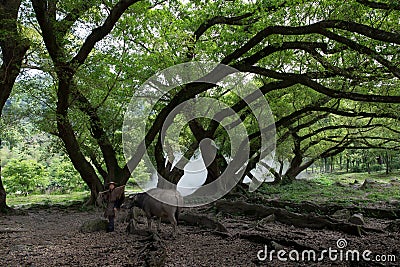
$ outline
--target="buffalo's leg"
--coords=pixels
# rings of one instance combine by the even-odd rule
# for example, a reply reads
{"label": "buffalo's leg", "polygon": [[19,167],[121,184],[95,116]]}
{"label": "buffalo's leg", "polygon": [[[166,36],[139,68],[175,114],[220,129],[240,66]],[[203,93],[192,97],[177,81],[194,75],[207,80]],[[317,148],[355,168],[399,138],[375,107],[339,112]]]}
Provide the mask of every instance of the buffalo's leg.
{"label": "buffalo's leg", "polygon": [[157,231],[160,232],[161,226],[161,217],[158,218],[157,227]]}
{"label": "buffalo's leg", "polygon": [[148,230],[151,231],[151,217],[147,217],[147,222]]}
{"label": "buffalo's leg", "polygon": [[177,222],[175,218],[174,214],[168,214],[168,218],[173,227],[173,234],[175,237],[177,225]]}

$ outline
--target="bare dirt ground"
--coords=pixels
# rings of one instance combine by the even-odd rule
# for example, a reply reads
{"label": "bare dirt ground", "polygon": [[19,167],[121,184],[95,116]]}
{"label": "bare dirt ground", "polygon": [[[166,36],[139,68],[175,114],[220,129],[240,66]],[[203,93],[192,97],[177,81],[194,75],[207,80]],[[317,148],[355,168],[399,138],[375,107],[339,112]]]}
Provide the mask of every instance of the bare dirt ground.
{"label": "bare dirt ground", "polygon": [[[400,266],[400,233],[378,233],[365,235],[361,237],[353,236],[334,231],[297,228],[277,223],[270,223],[261,230],[256,227],[256,221],[243,217],[224,216],[219,219],[228,229],[229,235],[220,235],[214,232],[192,226],[180,225],[177,237],[171,237],[171,226],[163,223],[160,236],[164,242],[166,250],[166,261],[165,266],[322,266]],[[144,236],[136,235],[128,235],[125,230],[127,223],[118,220],[115,233],[98,232],[94,233],[79,233],[79,227],[85,221],[101,217],[101,211],[82,211],[71,209],[60,209],[52,208],[44,210],[28,210],[25,215],[0,216],[0,266],[143,266],[143,249],[146,243]],[[318,252],[330,248],[338,250],[337,239],[346,239],[347,246],[342,249],[343,253],[349,250],[372,251],[371,259],[378,255],[396,255],[396,262],[368,262],[329,260],[328,255],[321,262],[299,261],[290,261],[287,253],[296,248],[273,243],[275,248],[271,247],[271,243],[264,244],[264,239],[258,241],[256,237],[250,241],[243,238],[239,234],[262,236],[269,240],[283,240],[294,241]],[[264,261],[257,260],[257,253],[265,248],[267,244],[268,254],[272,249],[279,250],[285,250],[288,261],[279,261],[275,252],[272,262],[268,258]],[[367,225],[383,229],[388,222],[379,220],[367,218]],[[145,228],[144,223],[138,226]],[[336,255],[340,258],[340,250]],[[265,256],[263,251],[259,256]]]}

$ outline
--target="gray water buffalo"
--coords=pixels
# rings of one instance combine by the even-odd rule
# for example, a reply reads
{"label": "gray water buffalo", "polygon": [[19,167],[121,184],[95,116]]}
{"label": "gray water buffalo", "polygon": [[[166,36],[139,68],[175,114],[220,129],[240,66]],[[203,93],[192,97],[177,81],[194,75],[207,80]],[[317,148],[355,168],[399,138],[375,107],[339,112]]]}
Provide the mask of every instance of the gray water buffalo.
{"label": "gray water buffalo", "polygon": [[177,226],[180,208],[183,204],[183,198],[179,192],[175,190],[154,188],[143,193],[139,193],[133,196],[130,202],[127,206],[127,208],[138,207],[144,211],[147,221],[148,229],[151,230],[151,220],[154,216],[158,218],[158,231],[160,228],[161,219],[168,219],[173,226],[174,234],[176,233],[176,226]]}

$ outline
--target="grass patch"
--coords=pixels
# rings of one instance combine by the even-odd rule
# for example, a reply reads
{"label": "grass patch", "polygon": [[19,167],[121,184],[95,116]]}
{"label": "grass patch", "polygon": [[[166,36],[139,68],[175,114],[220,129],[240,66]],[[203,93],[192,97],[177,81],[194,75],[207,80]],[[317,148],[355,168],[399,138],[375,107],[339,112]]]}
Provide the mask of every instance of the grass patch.
{"label": "grass patch", "polygon": [[[320,204],[331,203],[329,204],[349,205],[353,204],[358,205],[366,205],[387,203],[393,201],[400,201],[400,183],[395,184],[391,184],[391,179],[400,179],[399,171],[388,175],[384,173],[378,173],[370,174],[366,173],[324,174],[308,180],[297,180],[290,184],[282,185],[273,185],[267,184],[263,185],[260,191],[263,195],[271,199],[279,199],[285,201],[298,202],[309,201]],[[371,188],[363,190],[359,188],[366,179],[374,180],[377,184]],[[357,184],[353,183],[357,180]]]}
{"label": "grass patch", "polygon": [[[14,194],[7,195],[7,204],[12,207],[22,206],[26,206],[40,204],[44,204],[48,205],[75,202],[83,202],[87,200],[90,196],[90,191],[83,191],[81,192],[73,192],[65,194],[60,194],[56,193],[50,194],[31,194],[27,196],[19,195],[12,195]],[[136,187],[127,186],[125,192],[126,196],[127,195],[141,191],[141,189]]]}
{"label": "grass patch", "polygon": [[7,196],[7,204],[12,207],[24,205],[39,204],[39,203],[50,204],[56,204],[68,202],[80,201],[82,202],[90,196],[90,192],[85,191],[83,192],[72,192],[68,194],[34,194],[26,196],[10,195]]}
{"label": "grass patch", "polygon": [[[309,201],[320,204],[328,203],[332,204],[349,205],[353,204],[360,205],[365,205],[377,203],[386,203],[395,200],[400,201],[400,183],[397,185],[390,185],[391,179],[400,179],[400,172],[396,172],[386,175],[384,172],[371,174],[365,173],[354,173],[324,174],[308,180],[297,180],[290,184],[282,185],[277,185],[265,184],[258,190],[266,197],[272,199],[279,199],[285,201],[298,202]],[[7,204],[13,207],[24,205],[47,204],[47,205],[74,202],[83,202],[91,195],[88,190],[83,192],[72,192],[68,194],[34,194],[26,196],[10,195],[7,196]],[[367,178],[377,182],[379,186],[362,190],[358,188]],[[126,195],[142,191],[138,187],[127,186],[125,191]],[[359,185],[352,185],[356,179]]]}

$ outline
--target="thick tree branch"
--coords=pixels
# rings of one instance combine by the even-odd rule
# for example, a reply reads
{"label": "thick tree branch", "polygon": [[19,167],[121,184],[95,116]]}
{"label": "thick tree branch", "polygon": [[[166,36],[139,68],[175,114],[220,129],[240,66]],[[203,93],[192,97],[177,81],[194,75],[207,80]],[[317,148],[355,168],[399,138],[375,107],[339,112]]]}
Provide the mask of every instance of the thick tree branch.
{"label": "thick tree branch", "polygon": [[199,26],[199,28],[193,33],[195,41],[199,40],[200,37],[210,28],[218,24],[233,25],[247,25],[251,23],[252,22],[246,21],[242,21],[252,16],[255,13],[247,13],[242,15],[233,17],[216,16],[208,20]]}
{"label": "thick tree branch", "polygon": [[[218,24],[233,25],[248,25],[255,22],[258,18],[254,18],[250,20],[245,20],[251,17],[255,14],[254,12],[250,12],[242,15],[236,16],[234,17],[216,16],[208,20],[199,26],[197,30],[193,34],[196,42],[209,28],[210,28]],[[285,1],[280,4],[281,5],[275,6],[263,7],[263,11],[266,12],[272,12],[277,10],[290,4]]]}
{"label": "thick tree branch", "polygon": [[356,2],[374,9],[393,10],[400,10],[400,3],[395,1],[391,1],[389,4],[378,2],[371,1],[367,0],[356,0]]}
{"label": "thick tree branch", "polygon": [[106,19],[102,26],[92,30],[91,34],[87,37],[84,43],[79,51],[71,61],[70,64],[76,68],[77,67],[84,63],[89,54],[92,50],[97,42],[104,38],[104,37],[110,33],[114,26],[125,11],[132,5],[141,0],[120,0],[112,9],[109,15]]}
{"label": "thick tree branch", "polygon": [[347,99],[357,101],[367,102],[388,103],[400,103],[400,96],[388,96],[372,94],[363,94],[352,92],[348,92],[331,89],[315,81],[306,74],[282,73],[277,72],[273,70],[264,69],[260,67],[243,65],[238,65],[237,67],[240,71],[244,71],[259,74],[271,78],[283,80],[287,79],[293,81],[293,82],[302,84],[320,93],[333,98],[338,99]]}
{"label": "thick tree branch", "polygon": [[344,129],[374,129],[378,127],[382,127],[384,125],[380,124],[370,124],[368,125],[364,125],[360,126],[356,125],[332,125],[320,128],[307,134],[300,137],[303,140],[305,140],[314,136],[322,132],[333,130]]}
{"label": "thick tree branch", "polygon": [[94,6],[95,2],[91,0],[87,0],[89,1],[85,1],[79,2],[76,4],[79,6],[74,7],[64,18],[56,23],[56,31],[58,32],[64,37],[66,34],[71,28],[76,21],[86,12],[92,7]]}
{"label": "thick tree branch", "polygon": [[[98,160],[96,156],[92,151],[88,151],[89,155],[90,158],[92,163],[95,167],[101,176],[103,177],[104,181],[107,181],[108,175],[107,171],[104,170],[102,166]],[[85,149],[88,150],[88,148]]]}
{"label": "thick tree branch", "polygon": [[269,26],[258,33],[246,43],[227,56],[220,62],[224,64],[228,64],[238,59],[257,45],[261,43],[264,39],[274,34],[287,35],[299,35],[318,34],[322,34],[324,29],[341,29],[364,35],[372,39],[393,43],[400,44],[400,34],[396,33],[393,33],[381,30],[365,25],[357,23],[337,20],[327,20],[308,25],[295,27],[291,26]]}
{"label": "thick tree branch", "polygon": [[[52,17],[55,17],[55,10],[51,10],[46,0],[32,0],[32,5],[36,14],[36,18],[38,22],[41,29],[43,38],[46,48],[56,67],[60,67],[60,63],[64,61],[66,57],[64,52],[60,44],[61,42],[59,37],[63,37],[57,35],[55,27],[56,20]],[[49,14],[50,10],[53,15]]]}
{"label": "thick tree branch", "polygon": [[[400,78],[400,69],[395,65],[390,62],[380,55],[375,51],[367,47],[349,39],[331,32],[327,30],[321,30],[321,34],[322,34],[329,38],[346,45],[350,47],[354,50],[366,55],[370,56],[384,66],[398,78]],[[396,38],[400,38],[400,34],[399,36]]]}
{"label": "thick tree branch", "polygon": [[75,100],[77,101],[79,109],[86,114],[89,118],[91,130],[91,134],[98,144],[103,155],[109,177],[113,181],[121,171],[119,167],[115,150],[108,137],[105,131],[100,118],[97,113],[97,110],[93,107],[88,99],[79,91],[76,89],[71,93],[75,96]]}
{"label": "thick tree branch", "polygon": [[289,50],[291,49],[296,50],[300,50],[311,51],[316,49],[320,49],[325,52],[327,52],[327,44],[323,43],[315,42],[303,42],[295,41],[293,42],[284,42],[280,44],[274,45],[269,45],[250,56],[240,61],[241,64],[249,65],[253,65],[259,61],[260,60],[276,52],[281,51]]}

